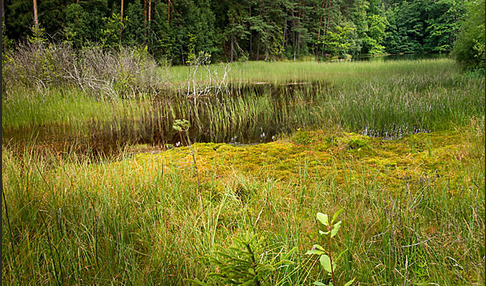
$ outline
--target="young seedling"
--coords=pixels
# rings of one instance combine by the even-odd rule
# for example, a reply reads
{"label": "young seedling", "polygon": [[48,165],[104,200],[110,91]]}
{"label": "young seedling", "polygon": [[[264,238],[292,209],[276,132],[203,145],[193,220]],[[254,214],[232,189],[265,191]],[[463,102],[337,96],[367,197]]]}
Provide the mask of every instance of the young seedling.
{"label": "young seedling", "polygon": [[[323,286],[331,286],[336,285],[335,280],[335,275],[336,261],[338,260],[342,253],[334,260],[333,254],[331,248],[331,241],[333,237],[337,234],[340,228],[342,221],[335,222],[337,216],[344,210],[342,209],[334,214],[330,222],[328,215],[318,212],[317,215],[317,220],[324,226],[327,231],[323,231],[319,230],[319,234],[327,237],[327,251],[323,246],[315,244],[312,249],[306,252],[306,254],[311,255],[315,254],[320,255],[320,263],[324,270],[331,275],[331,281],[328,285],[318,281],[314,282],[314,285]],[[354,282],[355,278],[344,284],[344,286],[349,286]]]}
{"label": "young seedling", "polygon": [[191,154],[193,161],[193,166],[195,171],[197,182],[197,189],[201,207],[203,206],[201,194],[200,187],[198,172],[195,155],[190,139],[188,129],[189,131],[190,124],[188,120],[184,119],[180,120],[181,119],[176,119],[173,125],[173,129],[179,132],[180,139],[182,144],[183,140],[182,133],[186,134],[186,139],[188,144],[190,148]]}
{"label": "young seedling", "polygon": [[285,253],[280,252],[274,256],[267,248],[264,237],[260,234],[247,233],[240,236],[241,237],[234,238],[231,246],[227,248],[218,247],[221,249],[214,252],[207,256],[208,262],[214,265],[218,272],[209,273],[210,281],[204,282],[197,279],[191,280],[185,280],[196,285],[205,286],[217,284],[218,285],[243,285],[250,286],[273,285],[281,285],[276,281],[272,281],[271,276],[281,268],[294,263],[288,259],[297,248],[292,248],[289,252]]}

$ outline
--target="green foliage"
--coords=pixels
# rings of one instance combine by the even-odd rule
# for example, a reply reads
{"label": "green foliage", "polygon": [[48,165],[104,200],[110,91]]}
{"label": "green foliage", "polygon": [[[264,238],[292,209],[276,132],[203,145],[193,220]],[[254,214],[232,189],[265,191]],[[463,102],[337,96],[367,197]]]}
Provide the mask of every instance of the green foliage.
{"label": "green foliage", "polygon": [[44,28],[40,27],[36,29],[35,26],[32,26],[31,31],[32,29],[32,36],[29,36],[28,39],[29,43],[36,45],[41,45],[47,43],[47,40]]}
{"label": "green foliage", "polygon": [[179,132],[185,132],[189,130],[190,124],[188,120],[184,119],[177,119],[174,121],[173,128],[173,129]]}
{"label": "green foliage", "polygon": [[272,35],[272,43],[270,47],[270,54],[272,57],[273,58],[280,58],[283,56],[284,48],[284,40],[283,31],[281,30],[277,32],[276,35]]}
{"label": "green foliage", "polygon": [[124,22],[125,26],[120,28],[123,30],[122,41],[123,45],[130,46],[144,46],[146,43],[146,33],[147,31],[146,26],[147,24],[144,20],[144,12],[143,7],[140,1],[141,0],[137,0],[133,3],[129,3],[126,12]]}
{"label": "green foliage", "polygon": [[193,64],[195,64],[196,60],[196,50],[195,52],[196,47],[195,46],[196,42],[196,38],[193,34],[189,33],[188,35],[189,41],[188,50],[188,54],[186,63],[190,65]]}
{"label": "green foliage", "polygon": [[471,69],[478,68],[484,70],[485,60],[485,25],[484,21],[485,17],[485,0],[471,1],[468,7],[468,12],[462,23],[461,31],[454,45],[453,54],[457,61],[462,64],[466,68]]}
{"label": "green foliage", "polygon": [[[276,285],[276,281],[272,282],[272,276],[280,267],[288,265],[292,263],[288,258],[295,249],[283,254],[281,253],[274,255],[269,253],[266,239],[261,235],[248,232],[233,239],[232,245],[227,248],[220,247],[220,250],[213,253],[208,257],[208,261],[217,269],[208,275],[220,285]],[[200,285],[207,285],[199,281],[193,281]]]}
{"label": "green foliage", "polygon": [[417,0],[412,2],[408,1],[401,1],[388,9],[385,14],[389,24],[385,41],[386,51],[390,53],[420,53],[424,51],[422,43],[423,43],[424,33],[424,20],[423,0]]}
{"label": "green foliage", "polygon": [[[327,249],[322,246],[317,244],[313,246],[311,250],[307,251],[306,254],[311,255],[318,255],[320,256],[319,260],[320,264],[323,268],[331,277],[331,281],[327,284],[318,281],[314,282],[314,285],[329,285],[329,286],[336,285],[335,278],[335,273],[337,262],[342,255],[345,251],[339,254],[337,258],[334,257],[334,253],[332,251],[331,239],[336,236],[341,226],[342,221],[335,222],[338,215],[345,209],[342,209],[335,213],[330,221],[328,215],[318,212],[316,216],[318,221],[324,226],[324,231],[319,230],[319,234],[326,237]],[[354,278],[344,284],[345,286],[349,286],[354,282],[355,278]]]}
{"label": "green foliage", "polygon": [[4,19],[2,19],[2,56],[4,59],[5,54],[13,49],[14,45],[14,41],[8,37],[6,31],[6,27]]}
{"label": "green foliage", "polygon": [[366,36],[364,40],[364,50],[368,53],[372,55],[383,54],[385,50],[385,46],[383,46],[385,35],[385,28],[389,24],[385,16],[377,15],[372,15],[368,17],[368,23],[369,29]]}
{"label": "green foliage", "polygon": [[126,22],[130,21],[127,17],[124,22],[120,22],[120,14],[116,13],[112,13],[111,17],[103,17],[104,25],[101,31],[102,36],[100,40],[102,47],[108,48],[121,47],[121,38],[122,32],[126,25]]}
{"label": "green foliage", "polygon": [[464,15],[465,1],[451,0],[440,0],[438,1],[432,1],[427,4],[425,8],[428,17],[426,21],[426,28],[425,30],[426,36],[424,40],[425,49],[428,51],[437,52],[450,52],[452,49],[454,40],[458,34],[461,22],[457,20],[463,15]]}
{"label": "green foliage", "polygon": [[[294,0],[277,1],[231,0],[220,1],[202,0],[152,1],[149,22],[147,1],[137,0],[126,1],[123,21],[118,21],[112,16],[120,13],[120,3],[112,0],[85,0],[68,3],[63,0],[46,0],[39,3],[39,21],[49,39],[68,42],[78,49],[95,44],[101,44],[109,49],[117,46],[147,46],[150,53],[158,60],[168,61],[173,64],[185,64],[201,51],[212,54],[214,58],[222,61],[273,60],[285,57],[292,59],[319,58],[330,56],[346,58],[348,54],[417,53],[424,52],[449,52],[458,32],[460,19],[464,12],[463,0],[416,0],[412,1],[398,0],[391,1],[379,0],[302,1]],[[16,42],[26,39],[31,34],[28,29],[32,24],[32,3],[26,0],[6,0],[6,36]]]}
{"label": "green foliage", "polygon": [[106,1],[100,1],[86,2],[82,1],[82,2],[68,5],[66,11],[66,23],[64,29],[64,34],[67,42],[71,44],[76,48],[80,49],[80,48],[89,46],[93,43],[100,43],[103,38],[103,31],[106,21],[102,18],[107,17],[105,11],[107,10]]}
{"label": "green foliage", "polygon": [[344,26],[338,25],[335,27],[334,31],[328,31],[326,37],[319,43],[326,44],[328,52],[336,56],[342,57],[350,53],[352,49],[355,45],[355,37],[356,39],[355,29],[352,25],[352,23],[344,23]]}

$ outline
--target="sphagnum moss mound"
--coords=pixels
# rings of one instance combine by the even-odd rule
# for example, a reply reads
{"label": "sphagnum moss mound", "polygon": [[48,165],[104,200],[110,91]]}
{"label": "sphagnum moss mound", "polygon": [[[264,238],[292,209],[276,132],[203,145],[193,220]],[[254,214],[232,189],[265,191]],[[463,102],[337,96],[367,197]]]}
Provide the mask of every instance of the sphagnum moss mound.
{"label": "sphagnum moss mound", "polygon": [[[98,164],[84,164],[74,161],[60,161],[49,168],[27,153],[20,162],[7,148],[3,157],[4,202],[8,209],[8,222],[5,214],[3,239],[5,247],[3,279],[14,282],[37,281],[35,277],[66,283],[82,280],[97,283],[112,281],[120,282],[177,284],[188,278],[218,284],[218,277],[205,274],[217,270],[214,265],[205,263],[205,257],[249,229],[265,237],[269,252],[266,259],[290,252],[287,258],[294,263],[270,272],[271,281],[292,285],[329,279],[314,265],[315,260],[303,254],[316,242],[314,210],[325,209],[332,213],[343,207],[342,220],[346,222],[333,244],[338,253],[346,249],[339,261],[340,275],[334,278],[341,283],[355,278],[362,283],[402,283],[404,271],[409,281],[448,284],[483,281],[481,238],[484,233],[484,155],[479,161],[471,156],[475,141],[463,136],[464,130],[413,135],[399,140],[383,140],[350,133],[302,132],[313,141],[305,145],[293,141],[295,137],[266,144],[239,146],[209,143],[195,143],[193,148],[197,155],[201,191],[204,207],[200,212],[196,179],[191,175],[192,155],[182,152],[188,146],[155,154],[141,153],[117,162]],[[350,148],[350,142],[365,141],[365,146]],[[34,264],[33,257],[44,257]],[[421,264],[410,264],[412,258]]]}

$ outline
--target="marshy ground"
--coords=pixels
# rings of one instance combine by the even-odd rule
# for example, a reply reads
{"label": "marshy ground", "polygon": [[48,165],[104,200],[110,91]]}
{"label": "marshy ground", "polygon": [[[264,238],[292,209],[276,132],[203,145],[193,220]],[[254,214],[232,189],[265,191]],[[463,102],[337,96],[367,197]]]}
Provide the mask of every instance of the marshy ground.
{"label": "marshy ground", "polygon": [[[241,272],[256,277],[261,285],[309,285],[316,281],[328,282],[330,277],[319,265],[318,256],[304,255],[314,244],[322,244],[316,212],[332,214],[341,209],[342,226],[332,245],[332,251],[340,255],[335,274],[339,286],[356,277],[354,285],[480,285],[484,283],[484,176],[484,76],[462,73],[450,59],[433,60],[372,63],[252,63],[236,65],[227,74],[233,81],[281,83],[320,82],[286,94],[274,88],[260,92],[252,86],[242,95],[223,94],[185,97],[175,92],[164,98],[147,97],[135,99],[102,100],[87,94],[58,87],[49,90],[13,89],[3,100],[3,128],[10,131],[43,128],[42,134],[55,133],[62,125],[73,142],[58,145],[38,136],[36,141],[20,136],[4,142],[2,161],[3,197],[2,211],[3,281],[9,284],[130,284],[186,285],[192,280],[211,285],[222,284],[224,273],[224,254],[243,259],[246,249],[233,248],[236,239],[255,234],[259,239],[252,244],[255,263]],[[172,128],[173,120],[185,118],[191,123],[190,138],[194,145],[174,148],[168,138],[180,138]],[[167,69],[174,86],[188,84],[189,68],[176,67]],[[97,142],[117,151],[92,153]],[[208,73],[202,73],[197,79],[199,90],[204,90]],[[254,132],[254,139],[242,142],[230,139]],[[260,267],[284,259],[289,260],[274,269]],[[221,74],[225,66],[213,67]]]}

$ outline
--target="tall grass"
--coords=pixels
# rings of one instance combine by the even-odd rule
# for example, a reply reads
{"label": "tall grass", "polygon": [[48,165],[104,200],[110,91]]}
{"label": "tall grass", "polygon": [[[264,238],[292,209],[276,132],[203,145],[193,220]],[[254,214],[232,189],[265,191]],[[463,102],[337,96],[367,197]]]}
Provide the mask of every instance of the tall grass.
{"label": "tall grass", "polygon": [[[120,99],[97,99],[79,90],[54,89],[42,92],[19,89],[11,92],[3,98],[2,127],[7,130],[30,127],[63,125],[87,133],[105,134],[105,138],[114,138],[132,142],[153,144],[164,141],[175,145],[177,136],[171,126],[175,119],[187,119],[192,123],[191,134],[196,142],[255,142],[271,140],[273,135],[295,131],[300,128],[332,128],[339,126],[347,130],[375,136],[396,137],[421,131],[445,130],[451,127],[465,125],[471,117],[482,115],[485,107],[484,94],[484,77],[470,77],[461,73],[451,60],[443,59],[413,62],[409,61],[359,63],[295,63],[295,67],[289,63],[248,63],[246,69],[232,65],[229,77],[231,81],[221,89],[209,88],[204,81],[190,81],[192,87],[204,93],[187,93],[185,86],[178,90],[166,90],[157,95],[128,100]],[[266,84],[238,82],[262,80],[264,72],[268,74]],[[190,70],[186,67],[174,67],[176,74],[182,69]],[[273,77],[279,78],[278,83],[268,83]],[[242,74],[232,75],[239,68]],[[284,79],[295,81],[284,83]]]}
{"label": "tall grass", "polygon": [[[8,284],[185,284],[184,279],[197,279],[218,286],[218,280],[207,273],[218,270],[206,260],[216,249],[229,247],[233,239],[249,231],[262,234],[265,252],[258,258],[264,260],[297,249],[289,258],[295,263],[275,270],[266,282],[273,285],[299,285],[327,279],[317,265],[315,259],[303,254],[319,240],[315,218],[317,210],[332,213],[344,207],[343,227],[334,246],[337,252],[345,251],[336,272],[339,284],[355,276],[361,284],[383,285],[435,283],[441,285],[484,284],[484,151],[476,152],[484,141],[484,132],[476,122],[469,128],[454,132],[421,134],[396,141],[387,141],[338,133],[302,133],[299,138],[308,137],[307,145],[299,145],[290,138],[269,144],[236,147],[223,144],[195,144],[200,172],[203,204],[201,209],[196,193],[196,180],[191,167],[190,155],[175,149],[156,155],[144,154],[111,163],[100,164],[74,157],[60,159],[53,154],[40,157],[31,151],[18,158],[9,148],[4,148],[2,162],[4,194],[2,211],[3,281]],[[351,149],[351,140],[365,140],[362,149]]]}
{"label": "tall grass", "polygon": [[[210,262],[218,250],[229,248],[234,239],[255,232],[262,238],[261,252],[256,257],[262,262],[281,259],[287,252],[292,263],[272,271],[265,282],[270,285],[305,285],[328,279],[314,258],[304,254],[319,238],[315,212],[333,213],[342,208],[343,227],[334,246],[336,252],[344,252],[335,277],[340,284],[354,277],[363,285],[420,284],[459,285],[484,283],[484,91],[484,78],[463,75],[450,60],[360,63],[244,63],[230,66],[228,85],[216,92],[208,87],[205,68],[190,83],[201,92],[187,92],[185,86],[191,70],[186,67],[174,67],[168,70],[173,88],[149,95],[105,98],[80,89],[54,85],[45,89],[15,88],[2,98],[3,130],[38,129],[40,136],[48,137],[66,128],[67,138],[86,138],[88,149],[114,141],[114,148],[122,148],[123,144],[172,142],[174,119],[189,119],[192,125],[191,134],[200,141],[242,141],[251,136],[261,140],[275,133],[292,133],[278,141],[266,144],[239,146],[211,143],[194,143],[201,193],[202,207],[197,194],[198,184],[188,149],[184,147],[153,154],[132,155],[130,148],[116,157],[101,158],[79,155],[80,140],[63,146],[62,152],[52,148],[54,144],[24,138],[27,143],[21,154],[14,144],[3,144],[2,169],[3,194],[2,215],[2,279],[7,284],[189,284],[188,279],[196,279],[215,286],[222,283],[209,273],[220,270]],[[343,131],[394,137],[401,139],[388,140],[347,133]],[[434,132],[413,134],[425,130]]]}
{"label": "tall grass", "polygon": [[[418,74],[423,75],[456,73],[459,68],[453,60],[444,58],[445,59],[413,60],[381,61],[345,62],[314,62],[310,61],[304,62],[265,62],[261,61],[238,63],[233,63],[228,67],[224,64],[214,64],[210,67],[212,72],[208,74],[207,69],[199,69],[196,74],[195,79],[200,82],[208,81],[209,77],[216,79],[220,79],[224,74],[226,68],[229,80],[239,82],[258,82],[281,83],[292,81],[322,81],[334,83],[347,83],[356,80],[360,81],[376,77],[380,77],[387,76],[391,74],[397,74],[405,76],[412,74]],[[192,71],[190,66],[175,66],[167,69],[168,76],[173,84],[184,83],[187,79],[192,77]]]}

